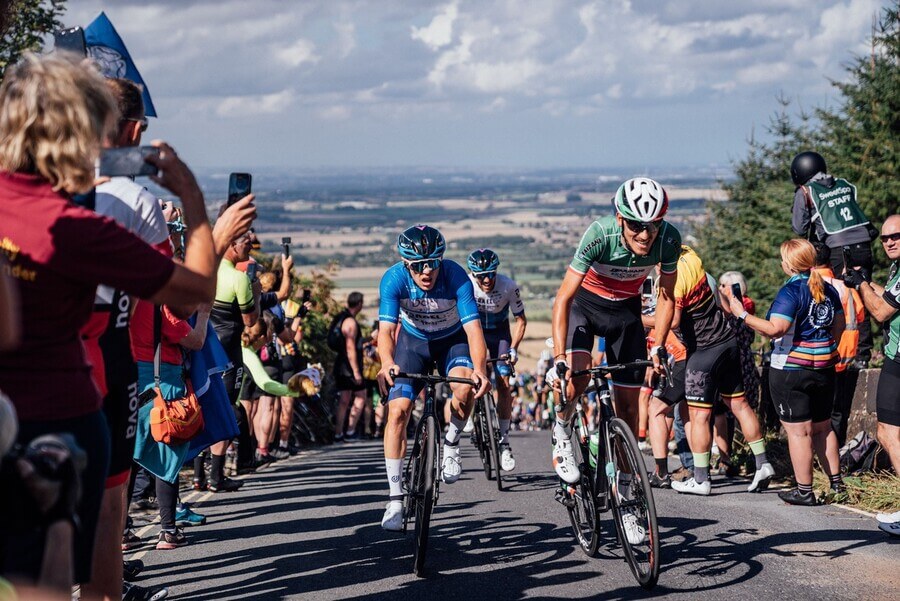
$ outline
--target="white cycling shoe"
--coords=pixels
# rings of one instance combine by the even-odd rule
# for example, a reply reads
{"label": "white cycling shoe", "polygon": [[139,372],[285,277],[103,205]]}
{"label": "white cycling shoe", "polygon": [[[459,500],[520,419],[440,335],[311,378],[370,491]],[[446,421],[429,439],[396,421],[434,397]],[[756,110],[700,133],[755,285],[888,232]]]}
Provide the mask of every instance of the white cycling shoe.
{"label": "white cycling shoe", "polygon": [[558,477],[569,484],[573,484],[579,481],[580,477],[580,471],[574,457],[572,445],[569,437],[557,439],[554,436],[553,457],[553,465]]}
{"label": "white cycling shoe", "polygon": [[639,545],[647,541],[647,537],[646,527],[640,524],[638,519],[632,512],[623,512],[622,519],[626,538],[630,545]]}
{"label": "white cycling shoe", "polygon": [[459,446],[450,446],[445,444],[443,448],[442,475],[443,482],[447,484],[451,484],[457,481],[461,474],[461,467]]}
{"label": "white cycling shoe", "polygon": [[710,495],[711,489],[711,484],[709,480],[707,480],[702,483],[697,483],[695,479],[692,477],[680,482],[672,480],[672,489],[680,493],[692,494],[697,495],[706,496]]}
{"label": "white cycling shoe", "polygon": [[500,464],[502,471],[509,472],[514,470],[516,466],[516,462],[511,450],[508,445],[505,445],[501,447],[502,449],[500,459]]}
{"label": "white cycling shoe", "polygon": [[402,530],[403,520],[403,503],[399,501],[390,501],[387,505],[386,510],[382,519],[381,524],[382,528],[389,531],[398,531]]}
{"label": "white cycling shoe", "polygon": [[473,432],[475,428],[474,422],[472,417],[470,415],[463,429],[463,433],[469,434]]}
{"label": "white cycling shoe", "polygon": [[876,515],[876,520],[880,523],[885,524],[889,524],[900,523],[900,511],[898,511],[890,514],[886,513],[880,513]]}
{"label": "white cycling shoe", "polygon": [[766,461],[756,472],[752,482],[748,488],[748,492],[760,492],[766,489],[775,473],[771,464]]}

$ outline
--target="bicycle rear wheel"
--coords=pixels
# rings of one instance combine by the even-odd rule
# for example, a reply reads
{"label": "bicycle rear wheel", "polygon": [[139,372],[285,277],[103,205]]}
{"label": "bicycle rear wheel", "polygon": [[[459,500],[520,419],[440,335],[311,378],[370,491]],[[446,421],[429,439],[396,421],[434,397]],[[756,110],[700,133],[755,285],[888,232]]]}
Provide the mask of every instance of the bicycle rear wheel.
{"label": "bicycle rear wheel", "polygon": [[566,505],[570,520],[576,540],[585,554],[590,557],[596,555],[600,541],[599,513],[596,506],[593,490],[594,470],[589,463],[587,442],[582,442],[578,428],[573,428],[572,437],[573,452],[581,474],[580,480],[574,484],[565,484],[571,503]]}
{"label": "bicycle rear wheel", "polygon": [[[652,589],[658,580],[660,563],[658,526],[655,505],[646,469],[634,435],[628,425],[619,418],[613,418],[608,425],[609,460],[616,467],[611,489],[616,492],[610,496],[616,529],[626,560],[639,584],[646,589]],[[627,488],[619,484],[623,476],[630,472],[631,482]]]}
{"label": "bicycle rear wheel", "polygon": [[425,418],[420,435],[420,453],[416,470],[420,475],[417,481],[419,486],[416,492],[417,501],[415,507],[414,567],[415,576],[424,576],[424,566],[428,540],[431,515],[435,502],[435,496],[437,465],[438,431],[434,415],[429,415]]}
{"label": "bicycle rear wheel", "polygon": [[[488,448],[493,469],[492,470],[496,478],[498,491],[503,489],[499,451],[499,424],[493,395],[489,393],[483,398],[484,406],[485,424],[486,424]],[[487,478],[492,479],[490,473]]]}

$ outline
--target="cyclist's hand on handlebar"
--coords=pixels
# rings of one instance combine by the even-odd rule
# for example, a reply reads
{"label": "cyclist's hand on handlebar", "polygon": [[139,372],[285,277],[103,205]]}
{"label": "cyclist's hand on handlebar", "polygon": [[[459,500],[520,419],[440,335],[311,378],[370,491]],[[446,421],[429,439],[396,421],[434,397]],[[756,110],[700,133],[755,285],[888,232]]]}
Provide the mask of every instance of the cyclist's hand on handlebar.
{"label": "cyclist's hand on handlebar", "polygon": [[490,378],[484,374],[476,370],[472,374],[471,378],[476,384],[474,398],[480,398],[490,391],[491,387]]}
{"label": "cyclist's hand on handlebar", "polygon": [[379,383],[379,386],[383,395],[387,394],[389,388],[393,386],[395,374],[400,372],[401,370],[399,366],[395,364],[388,365],[384,365],[376,376]]}
{"label": "cyclist's hand on handlebar", "polygon": [[559,361],[548,370],[545,376],[546,381],[554,390],[559,391],[561,388],[560,380],[567,375],[570,370],[569,364],[565,361]]}
{"label": "cyclist's hand on handlebar", "polygon": [[514,348],[510,348],[507,353],[508,357],[508,363],[513,366],[517,363],[518,359],[518,351]]}
{"label": "cyclist's hand on handlebar", "polygon": [[669,356],[665,347],[661,345],[657,345],[652,347],[650,352],[650,356],[654,364],[654,373],[661,375],[668,375],[668,364]]}

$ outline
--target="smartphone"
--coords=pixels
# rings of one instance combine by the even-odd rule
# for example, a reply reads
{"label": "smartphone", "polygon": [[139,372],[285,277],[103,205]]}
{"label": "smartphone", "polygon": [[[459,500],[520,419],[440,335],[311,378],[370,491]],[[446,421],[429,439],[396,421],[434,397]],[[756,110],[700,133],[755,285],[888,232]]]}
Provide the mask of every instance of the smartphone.
{"label": "smartphone", "polygon": [[310,302],[311,298],[311,290],[309,289],[304,289],[303,292],[302,299],[302,303]]}
{"label": "smartphone", "polygon": [[643,283],[642,292],[642,296],[647,297],[652,296],[652,283],[649,279],[645,279]]}
{"label": "smartphone", "polygon": [[854,268],[850,250],[847,246],[843,247],[842,248],[843,259],[845,271],[848,272]]}
{"label": "smartphone", "polygon": [[742,301],[742,295],[741,288],[739,283],[732,283],[731,286],[732,293],[738,300]]}
{"label": "smartphone", "polygon": [[70,52],[82,57],[87,57],[87,50],[84,32],[81,27],[75,27],[73,28],[61,30],[54,33],[55,50],[60,51]]}
{"label": "smartphone", "polygon": [[114,148],[103,150],[99,160],[97,176],[107,176],[111,177],[122,176],[134,177],[141,176],[158,175],[157,167],[145,161],[146,156],[159,156],[159,148],[150,146]]}
{"label": "smartphone", "polygon": [[290,245],[292,240],[291,237],[282,237],[281,243],[282,243],[285,258],[290,257]]}
{"label": "smartphone", "polygon": [[257,274],[258,264],[254,262],[252,262],[247,265],[246,273],[251,282],[255,282],[257,278]]}
{"label": "smartphone", "polygon": [[252,176],[248,173],[230,173],[227,206],[230,206],[244,197],[251,193]]}

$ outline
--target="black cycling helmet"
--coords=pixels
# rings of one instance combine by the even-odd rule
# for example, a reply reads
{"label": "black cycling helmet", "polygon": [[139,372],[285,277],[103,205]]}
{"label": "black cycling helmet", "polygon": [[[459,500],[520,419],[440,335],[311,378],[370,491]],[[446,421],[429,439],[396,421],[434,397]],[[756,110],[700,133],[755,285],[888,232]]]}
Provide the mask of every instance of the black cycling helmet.
{"label": "black cycling helmet", "polygon": [[790,170],[793,183],[798,186],[804,185],[813,177],[818,173],[827,173],[827,168],[825,160],[819,153],[811,151],[807,151],[796,155],[792,161]]}
{"label": "black cycling helmet", "polygon": [[490,249],[479,249],[472,252],[467,259],[467,264],[470,271],[474,274],[489,272],[493,272],[498,269],[500,262],[498,255]]}
{"label": "black cycling helmet", "polygon": [[428,225],[415,225],[405,230],[398,236],[397,247],[398,252],[402,258],[408,261],[416,261],[428,259],[442,259],[446,246],[444,238],[438,230]]}

